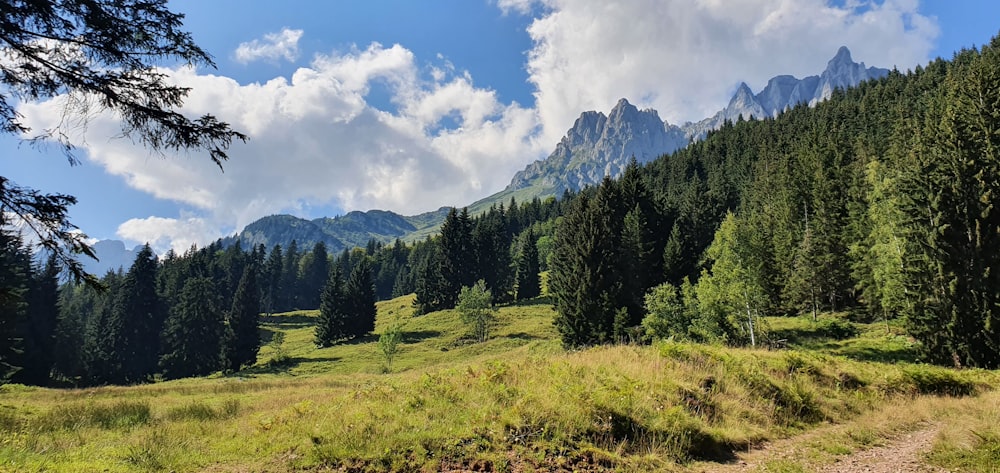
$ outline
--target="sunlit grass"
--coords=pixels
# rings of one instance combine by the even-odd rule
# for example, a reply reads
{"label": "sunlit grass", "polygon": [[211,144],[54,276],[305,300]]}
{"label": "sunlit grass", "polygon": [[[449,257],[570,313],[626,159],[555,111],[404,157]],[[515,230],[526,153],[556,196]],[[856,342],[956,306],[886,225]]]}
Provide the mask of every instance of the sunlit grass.
{"label": "sunlit grass", "polygon": [[[552,323],[553,309],[544,300],[502,307],[489,341],[476,344],[454,310],[414,317],[411,296],[379,303],[375,335],[320,350],[313,343],[314,310],[279,314],[267,319],[265,334],[284,332],[283,363],[273,363],[275,346],[263,347],[257,365],[239,373],[129,387],[57,390],[12,386],[0,387],[0,471],[292,471],[327,468],[384,471],[455,468],[524,469],[595,469],[658,470],[687,468],[693,460],[728,461],[735,452],[832,423],[856,424],[839,437],[821,441],[813,457],[822,458],[877,442],[907,426],[902,419],[883,429],[880,416],[865,424],[866,414],[912,399],[942,399],[940,406],[973,398],[939,397],[975,395],[997,385],[996,373],[976,370],[957,371],[908,363],[880,363],[859,355],[858,347],[878,346],[875,326],[860,326],[860,336],[844,340],[824,339],[809,319],[771,320],[772,329],[797,336],[790,350],[752,350],[668,342],[645,346],[600,347],[577,352],[563,351]],[[945,464],[960,464],[957,444],[968,445],[971,457],[991,451],[990,425],[984,423],[980,445],[960,435],[935,458]],[[380,332],[395,324],[403,324],[403,341],[390,374],[384,374],[384,360],[376,342]],[[930,409],[911,416],[914,423],[931,418]],[[783,471],[797,471],[801,464],[776,464]]]}

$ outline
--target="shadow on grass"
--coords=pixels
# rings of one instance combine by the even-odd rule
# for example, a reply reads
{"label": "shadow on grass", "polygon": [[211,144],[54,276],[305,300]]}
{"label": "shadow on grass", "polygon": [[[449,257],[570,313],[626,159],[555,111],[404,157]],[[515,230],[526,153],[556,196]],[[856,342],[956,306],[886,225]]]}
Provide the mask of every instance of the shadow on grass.
{"label": "shadow on grass", "polygon": [[229,375],[232,377],[246,377],[251,378],[256,375],[281,373],[297,367],[302,364],[309,363],[329,363],[341,361],[342,357],[288,357],[279,362],[272,362],[265,364],[251,367]]}
{"label": "shadow on grass", "polygon": [[514,339],[519,340],[528,341],[537,340],[541,340],[545,338],[524,332],[518,332],[516,333],[512,333],[505,336],[504,338]]}
{"label": "shadow on grass", "polygon": [[821,343],[810,344],[809,347],[835,355],[842,356],[859,361],[887,363],[904,362],[914,363],[918,361],[918,354],[914,348],[887,344],[882,346],[864,345],[836,342]]}
{"label": "shadow on grass", "polygon": [[500,305],[500,307],[517,307],[532,306],[546,304],[551,304],[552,300],[551,296],[541,296],[530,299],[527,299]]}
{"label": "shadow on grass", "polygon": [[410,344],[441,336],[443,332],[434,330],[415,330],[413,331],[403,331],[402,336],[402,342],[405,343]]}
{"label": "shadow on grass", "polygon": [[289,316],[264,316],[260,317],[260,321],[261,325],[265,325],[277,328],[288,329],[299,328],[316,324],[316,318],[302,315],[293,315]]}

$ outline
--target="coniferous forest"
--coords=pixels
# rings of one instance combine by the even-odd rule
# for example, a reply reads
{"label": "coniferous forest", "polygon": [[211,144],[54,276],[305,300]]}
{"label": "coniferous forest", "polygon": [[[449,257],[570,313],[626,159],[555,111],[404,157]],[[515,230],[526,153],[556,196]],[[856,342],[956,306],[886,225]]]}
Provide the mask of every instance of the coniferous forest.
{"label": "coniferous forest", "polygon": [[866,321],[902,319],[926,361],[949,366],[1000,368],[1000,38],[979,50],[964,50],[945,60],[843,91],[814,107],[799,106],[773,118],[733,122],[686,148],[641,167],[633,161],[621,177],[561,198],[499,205],[480,215],[453,208],[437,236],[414,244],[371,242],[365,247],[330,255],[324,245],[245,249],[220,243],[157,258],[147,245],[129,269],[102,275],[101,287],[64,281],[57,260],[33,254],[14,232],[0,232],[0,312],[0,379],[36,385],[129,384],[239,369],[253,364],[262,341],[257,328],[262,316],[299,309],[320,309],[315,343],[322,347],[370,334],[374,328],[374,301],[414,293],[419,314],[455,307],[461,290],[483,280],[496,305],[540,295],[539,272],[548,271],[548,292],[557,311],[555,324],[566,348],[667,338],[733,345],[780,346],[769,334],[763,317],[841,311]]}

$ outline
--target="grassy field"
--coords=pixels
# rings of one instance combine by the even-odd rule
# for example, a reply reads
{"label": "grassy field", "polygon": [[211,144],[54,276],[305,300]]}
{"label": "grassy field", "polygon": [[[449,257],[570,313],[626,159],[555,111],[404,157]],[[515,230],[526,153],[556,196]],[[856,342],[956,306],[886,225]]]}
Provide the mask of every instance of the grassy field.
{"label": "grassy field", "polygon": [[258,365],[239,373],[129,387],[56,390],[11,385],[0,387],[0,471],[240,472],[245,471],[425,471],[456,470],[503,471],[707,471],[733,460],[735,454],[777,439],[803,436],[801,455],[767,464],[766,471],[805,471],[857,449],[874,445],[925,422],[940,422],[944,427],[927,460],[955,471],[987,471],[1000,460],[999,397],[991,390],[1000,383],[997,372],[947,369],[916,364],[912,343],[893,324],[854,324],[829,313],[817,324],[806,318],[770,319],[770,331],[787,348],[751,350],[666,342],[648,346],[600,347],[573,353],[562,350],[552,323],[553,310],[545,301],[502,308],[489,342],[475,344],[453,310],[412,317],[412,296],[379,303],[377,333],[394,324],[403,324],[403,344],[388,374],[375,336],[321,350],[312,345],[313,311],[280,314],[266,319],[266,341],[282,331],[284,343],[263,347]]}

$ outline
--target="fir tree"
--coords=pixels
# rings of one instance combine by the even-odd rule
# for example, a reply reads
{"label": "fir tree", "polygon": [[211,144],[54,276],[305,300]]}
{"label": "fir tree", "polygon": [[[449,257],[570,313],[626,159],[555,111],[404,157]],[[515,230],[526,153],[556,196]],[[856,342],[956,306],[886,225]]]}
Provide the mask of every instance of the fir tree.
{"label": "fir tree", "polygon": [[156,372],[159,352],[159,339],[165,317],[165,311],[159,295],[156,291],[158,263],[148,243],[139,251],[133,264],[126,275],[116,298],[112,316],[121,320],[114,322],[122,327],[122,335],[116,340],[120,345],[116,350],[122,357],[123,376],[126,381],[133,382],[143,381]]}
{"label": "fir tree", "polygon": [[535,235],[531,229],[527,229],[521,236],[518,246],[519,249],[516,260],[516,294],[518,300],[525,300],[537,297],[540,293],[539,261]]}
{"label": "fir tree", "polygon": [[59,297],[58,288],[59,264],[55,255],[50,255],[43,270],[33,275],[28,294],[28,311],[27,324],[23,339],[23,364],[22,369],[15,378],[15,382],[34,385],[45,385],[49,383],[55,349],[55,333],[59,312],[58,303]]}
{"label": "fir tree", "polygon": [[350,337],[363,337],[374,331],[376,315],[376,302],[370,260],[366,256],[352,271],[344,287],[344,295],[347,308],[347,332]]}
{"label": "fir tree", "polygon": [[164,377],[171,379],[208,374],[220,368],[220,344],[223,317],[215,285],[210,278],[197,277],[188,280],[182,289],[178,305],[174,307],[166,322],[163,333],[163,353],[160,359],[160,364]]}
{"label": "fir tree", "polygon": [[477,258],[472,235],[472,224],[466,208],[459,213],[453,207],[449,212],[442,226],[440,235],[441,265],[440,273],[443,278],[444,286],[441,295],[441,305],[446,308],[454,307],[461,287],[466,286],[472,286],[475,282]]}
{"label": "fir tree", "polygon": [[348,308],[344,291],[344,283],[339,265],[334,267],[322,291],[319,316],[315,330],[315,344],[320,347],[328,347],[343,339],[348,337],[347,328],[348,316],[346,309]]}
{"label": "fir tree", "polygon": [[549,286],[557,312],[555,322],[564,346],[575,347],[611,341],[617,291],[614,269],[612,232],[607,223],[606,214],[585,195],[581,195],[573,201],[564,219],[557,229],[551,264]]}
{"label": "fir tree", "polygon": [[[0,384],[4,383],[17,373],[23,367],[23,333],[27,316],[27,302],[30,273],[30,266],[19,237],[10,233],[0,226]],[[0,214],[0,219],[5,218]]]}
{"label": "fir tree", "polygon": [[236,372],[243,367],[253,365],[256,361],[261,343],[259,331],[260,293],[257,282],[257,271],[255,265],[251,264],[245,267],[234,297],[231,309],[226,315],[222,347],[223,357],[222,361],[225,368]]}
{"label": "fir tree", "polygon": [[320,301],[320,294],[330,274],[330,266],[329,257],[326,246],[323,242],[317,242],[314,246],[312,252],[304,258],[300,283],[300,295],[299,300],[301,307],[311,309],[319,307]]}

